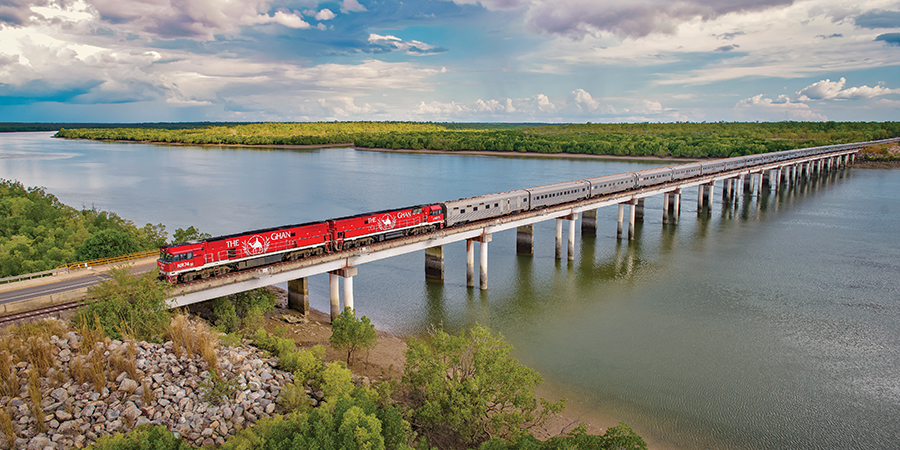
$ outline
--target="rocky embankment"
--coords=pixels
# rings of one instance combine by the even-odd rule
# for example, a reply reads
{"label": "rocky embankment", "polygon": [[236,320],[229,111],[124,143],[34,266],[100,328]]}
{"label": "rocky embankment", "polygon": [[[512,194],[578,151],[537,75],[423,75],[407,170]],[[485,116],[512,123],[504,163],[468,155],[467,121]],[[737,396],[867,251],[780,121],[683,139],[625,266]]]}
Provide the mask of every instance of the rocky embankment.
{"label": "rocky embankment", "polygon": [[[213,384],[206,361],[199,356],[190,356],[171,342],[160,344],[107,340],[94,344],[94,351],[102,353],[105,367],[101,379],[93,378],[88,353],[81,348],[82,337],[71,331],[59,336],[51,336],[43,351],[49,350],[55,362],[45,370],[40,370],[40,412],[36,411],[31,395],[34,365],[24,361],[8,366],[8,381],[15,375],[19,390],[17,395],[3,397],[0,402],[7,412],[7,417],[0,417],[0,444],[10,448],[50,449],[80,448],[90,444],[103,435],[126,431],[145,423],[164,425],[193,446],[220,444],[228,437],[264,417],[279,411],[276,402],[283,387],[292,381],[292,374],[275,369],[276,361],[252,346],[228,347],[218,346],[215,350],[220,374],[225,374],[225,379]],[[15,430],[14,442],[7,441],[10,424]],[[214,396],[223,392],[229,394],[226,399]],[[124,371],[116,367],[130,367]]]}

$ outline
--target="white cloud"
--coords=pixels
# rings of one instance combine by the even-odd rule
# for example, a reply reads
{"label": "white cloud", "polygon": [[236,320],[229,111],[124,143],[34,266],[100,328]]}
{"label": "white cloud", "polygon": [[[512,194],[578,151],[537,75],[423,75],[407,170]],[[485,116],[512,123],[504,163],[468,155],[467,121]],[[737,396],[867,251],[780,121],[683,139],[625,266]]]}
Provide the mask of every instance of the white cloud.
{"label": "white cloud", "polygon": [[282,11],[277,11],[273,16],[263,15],[257,16],[256,20],[251,22],[262,24],[271,23],[276,23],[290,28],[301,29],[305,29],[310,28],[310,24],[306,22],[296,13],[286,13]]}
{"label": "white cloud", "polygon": [[445,52],[446,50],[417,40],[405,41],[393,35],[388,35],[384,36],[373,33],[368,36],[368,42],[371,46],[384,52],[395,50],[405,51],[408,55],[423,55],[441,53]]}
{"label": "white cloud", "polygon": [[579,112],[586,113],[613,113],[614,109],[612,106],[603,104],[593,99],[592,95],[586,91],[580,88],[571,92],[570,97],[570,101]]}
{"label": "white cloud", "polygon": [[508,98],[501,102],[494,99],[489,100],[486,102],[479,98],[475,103],[474,111],[496,113],[513,113],[518,110],[513,106],[512,99]]}
{"label": "white cloud", "polygon": [[376,109],[367,103],[362,107],[356,106],[354,98],[346,96],[340,96],[327,99],[319,99],[318,102],[323,108],[330,109],[334,115],[342,117],[358,116],[371,114],[376,112]]}
{"label": "white cloud", "polygon": [[360,12],[367,11],[367,8],[359,3],[357,0],[343,0],[341,8],[341,11],[345,13],[352,12]]}
{"label": "white cloud", "polygon": [[334,19],[337,15],[330,10],[326,8],[327,9],[323,9],[317,13],[315,15],[316,20],[323,21]]}
{"label": "white cloud", "polygon": [[793,102],[787,96],[782,95],[775,99],[766,98],[761,94],[748,98],[739,101],[735,106],[734,109],[745,116],[752,117],[747,120],[788,120],[811,121],[823,121],[828,120],[826,116],[813,112],[807,104],[803,103]]}
{"label": "white cloud", "polygon": [[823,80],[815,83],[797,92],[796,97],[798,101],[821,100],[860,99],[868,99],[880,96],[892,94],[900,94],[900,89],[892,89],[881,86],[870,87],[866,85],[844,89],[847,80],[843,77],[839,80],[833,82],[829,79]]}
{"label": "white cloud", "polygon": [[557,108],[549,99],[546,95],[542,94],[538,94],[531,98],[535,103],[538,110],[542,112],[554,112]]}

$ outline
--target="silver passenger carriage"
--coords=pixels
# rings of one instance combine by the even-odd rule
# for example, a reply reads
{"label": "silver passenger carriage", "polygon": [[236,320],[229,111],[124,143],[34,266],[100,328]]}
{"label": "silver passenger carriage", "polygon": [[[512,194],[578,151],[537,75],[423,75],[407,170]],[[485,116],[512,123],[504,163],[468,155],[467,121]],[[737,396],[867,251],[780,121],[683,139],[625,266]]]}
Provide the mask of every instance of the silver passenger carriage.
{"label": "silver passenger carriage", "polygon": [[531,194],[530,209],[536,209],[579,200],[588,198],[590,185],[585,179],[530,188],[524,189]]}
{"label": "silver passenger carriage", "polygon": [[657,185],[673,180],[673,170],[670,166],[661,168],[649,169],[635,172],[636,177],[637,187],[643,187]]}
{"label": "silver passenger carriage", "polygon": [[726,170],[726,163],[722,160],[716,160],[712,161],[705,161],[700,164],[702,168],[701,175],[706,175],[718,173]]}
{"label": "silver passenger carriage", "polygon": [[686,179],[701,175],[702,171],[701,170],[702,168],[701,163],[691,163],[687,164],[683,164],[679,165],[673,167],[673,180],[679,180]]}
{"label": "silver passenger carriage", "polygon": [[448,201],[444,202],[446,226],[450,226],[488,219],[519,212],[529,209],[529,192],[523,189],[490,194]]}
{"label": "silver passenger carriage", "polygon": [[628,173],[624,174],[616,174],[586,179],[590,186],[590,196],[591,198],[632,189],[635,187],[636,183],[634,173]]}

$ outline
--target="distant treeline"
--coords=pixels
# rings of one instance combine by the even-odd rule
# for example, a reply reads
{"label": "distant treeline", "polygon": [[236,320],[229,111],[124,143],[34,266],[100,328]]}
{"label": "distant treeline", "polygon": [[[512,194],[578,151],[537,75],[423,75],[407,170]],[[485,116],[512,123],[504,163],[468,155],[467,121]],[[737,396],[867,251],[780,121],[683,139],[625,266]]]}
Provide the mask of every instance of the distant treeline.
{"label": "distant treeline", "polygon": [[583,124],[553,125],[518,124],[452,124],[396,122],[323,122],[319,123],[273,123],[241,124],[188,129],[168,130],[155,128],[61,129],[56,136],[68,138],[146,141],[169,143],[250,145],[314,145],[346,143],[362,147],[398,149],[469,150],[635,156],[686,157],[728,157],[831,144],[866,141],[900,136],[900,122],[795,122],[749,123]]}
{"label": "distant treeline", "polygon": [[0,132],[52,131],[56,131],[65,128],[149,128],[172,129],[203,128],[222,124],[219,122],[170,122],[148,123],[43,123],[39,122],[35,123],[17,122],[0,122]]}

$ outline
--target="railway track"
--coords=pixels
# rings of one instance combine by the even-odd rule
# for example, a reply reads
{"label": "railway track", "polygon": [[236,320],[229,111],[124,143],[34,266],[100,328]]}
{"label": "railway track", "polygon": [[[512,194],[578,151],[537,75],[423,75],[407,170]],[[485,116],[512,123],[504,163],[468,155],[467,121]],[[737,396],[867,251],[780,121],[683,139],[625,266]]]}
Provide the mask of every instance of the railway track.
{"label": "railway track", "polygon": [[0,316],[0,327],[19,324],[29,321],[52,317],[59,317],[65,313],[72,312],[84,304],[83,300],[73,301],[27,311]]}

